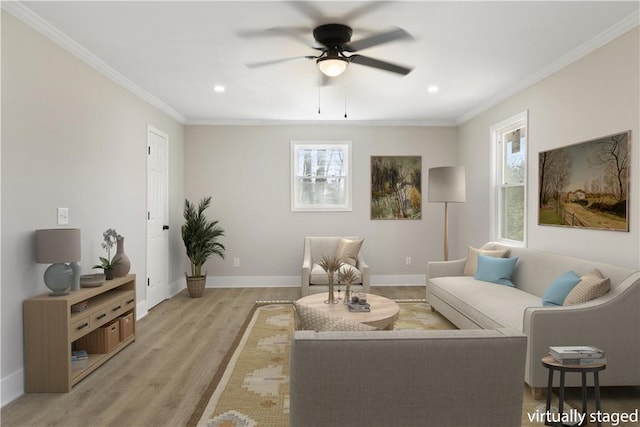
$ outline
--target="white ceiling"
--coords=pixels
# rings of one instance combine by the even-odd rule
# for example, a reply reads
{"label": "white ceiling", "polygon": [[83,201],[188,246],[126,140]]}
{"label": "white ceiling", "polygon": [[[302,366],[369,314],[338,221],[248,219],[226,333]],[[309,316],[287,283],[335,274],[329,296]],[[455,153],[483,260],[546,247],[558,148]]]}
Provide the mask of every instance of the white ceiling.
{"label": "white ceiling", "polygon": [[[126,1],[6,2],[1,6],[59,42],[126,87],[147,98],[184,123],[250,123],[279,121],[365,123],[458,124],[616,37],[638,24],[639,1],[630,1],[465,2],[451,1],[350,2],[334,1],[300,2],[262,1],[130,2]],[[317,54],[312,49],[294,39],[282,36],[248,37],[245,33],[279,27],[308,28],[305,38],[312,42],[311,30],[317,25],[332,22],[347,24],[354,28],[353,40],[398,26],[413,34],[414,40],[394,42],[359,52],[365,55],[415,68],[407,77],[354,64],[331,85],[318,89],[319,72],[313,61],[293,61],[250,70],[246,63]],[[225,93],[214,93],[213,85],[225,85]],[[433,95],[426,89],[435,84],[441,89]],[[349,119],[344,119],[345,103]]]}

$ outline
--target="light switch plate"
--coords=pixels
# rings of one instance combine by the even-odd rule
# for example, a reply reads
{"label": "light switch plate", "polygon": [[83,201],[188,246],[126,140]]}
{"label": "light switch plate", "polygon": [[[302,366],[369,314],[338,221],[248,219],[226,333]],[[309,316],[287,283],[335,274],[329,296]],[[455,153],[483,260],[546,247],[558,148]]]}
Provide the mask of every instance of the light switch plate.
{"label": "light switch plate", "polygon": [[57,224],[60,225],[65,225],[69,224],[69,209],[65,207],[59,207],[57,210]]}

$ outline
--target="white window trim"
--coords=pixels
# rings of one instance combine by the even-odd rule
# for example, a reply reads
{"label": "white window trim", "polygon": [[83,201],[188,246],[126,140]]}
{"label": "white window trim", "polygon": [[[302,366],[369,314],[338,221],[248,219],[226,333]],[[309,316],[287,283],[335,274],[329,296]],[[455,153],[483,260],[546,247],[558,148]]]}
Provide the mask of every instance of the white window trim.
{"label": "white window trim", "polygon": [[[528,209],[528,192],[527,177],[529,173],[529,140],[528,109],[490,127],[491,152],[490,203],[490,235],[492,240],[498,242],[514,246],[526,247],[527,239],[528,217],[527,213]],[[526,129],[527,143],[525,149],[526,162],[525,160],[526,169],[524,176],[524,220],[523,241],[507,239],[500,237],[500,233],[502,221],[502,210],[500,204],[500,197],[499,192],[503,185],[501,181],[502,171],[502,147],[499,143],[501,134],[522,127],[523,122]]]}
{"label": "white window trim", "polygon": [[[290,187],[291,207],[291,212],[311,212],[334,211],[352,211],[352,182],[353,178],[352,171],[352,145],[351,141],[291,141],[290,158],[290,179],[291,183]],[[303,149],[327,147],[328,146],[344,146],[347,168],[345,188],[345,204],[335,205],[330,204],[306,206],[298,206],[296,199],[296,193],[297,181],[296,177],[297,163],[297,151]]]}

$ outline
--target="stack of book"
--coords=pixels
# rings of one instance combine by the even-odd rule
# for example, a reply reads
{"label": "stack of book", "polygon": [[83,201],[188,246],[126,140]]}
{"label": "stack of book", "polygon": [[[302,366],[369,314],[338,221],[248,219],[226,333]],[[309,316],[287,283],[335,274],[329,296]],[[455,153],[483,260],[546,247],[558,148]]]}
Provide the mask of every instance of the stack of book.
{"label": "stack of book", "polygon": [[88,307],[88,300],[86,300],[79,303],[75,304],[71,306],[71,312],[81,312],[87,309]]}
{"label": "stack of book", "polygon": [[72,369],[83,369],[87,368],[88,364],[88,353],[84,350],[79,350],[77,351],[72,351],[71,362]]}
{"label": "stack of book", "polygon": [[370,304],[357,302],[358,303],[348,303],[349,311],[354,312],[370,312]]}
{"label": "stack of book", "polygon": [[550,347],[549,352],[556,362],[565,365],[583,365],[606,364],[605,352],[593,346],[557,346],[555,347]]}

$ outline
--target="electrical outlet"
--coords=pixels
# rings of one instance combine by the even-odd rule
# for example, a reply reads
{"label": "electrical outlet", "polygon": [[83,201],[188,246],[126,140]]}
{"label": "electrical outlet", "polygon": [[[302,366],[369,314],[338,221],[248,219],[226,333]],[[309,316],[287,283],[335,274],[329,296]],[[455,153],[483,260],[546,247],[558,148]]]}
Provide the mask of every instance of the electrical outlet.
{"label": "electrical outlet", "polygon": [[233,266],[236,268],[240,267],[240,258],[234,258],[233,261]]}
{"label": "electrical outlet", "polygon": [[69,224],[69,209],[65,207],[61,207],[57,208],[57,224],[60,225],[65,225]]}
{"label": "electrical outlet", "polygon": [[410,257],[406,257],[405,260],[405,264],[406,266],[410,266],[412,262],[412,258]]}

